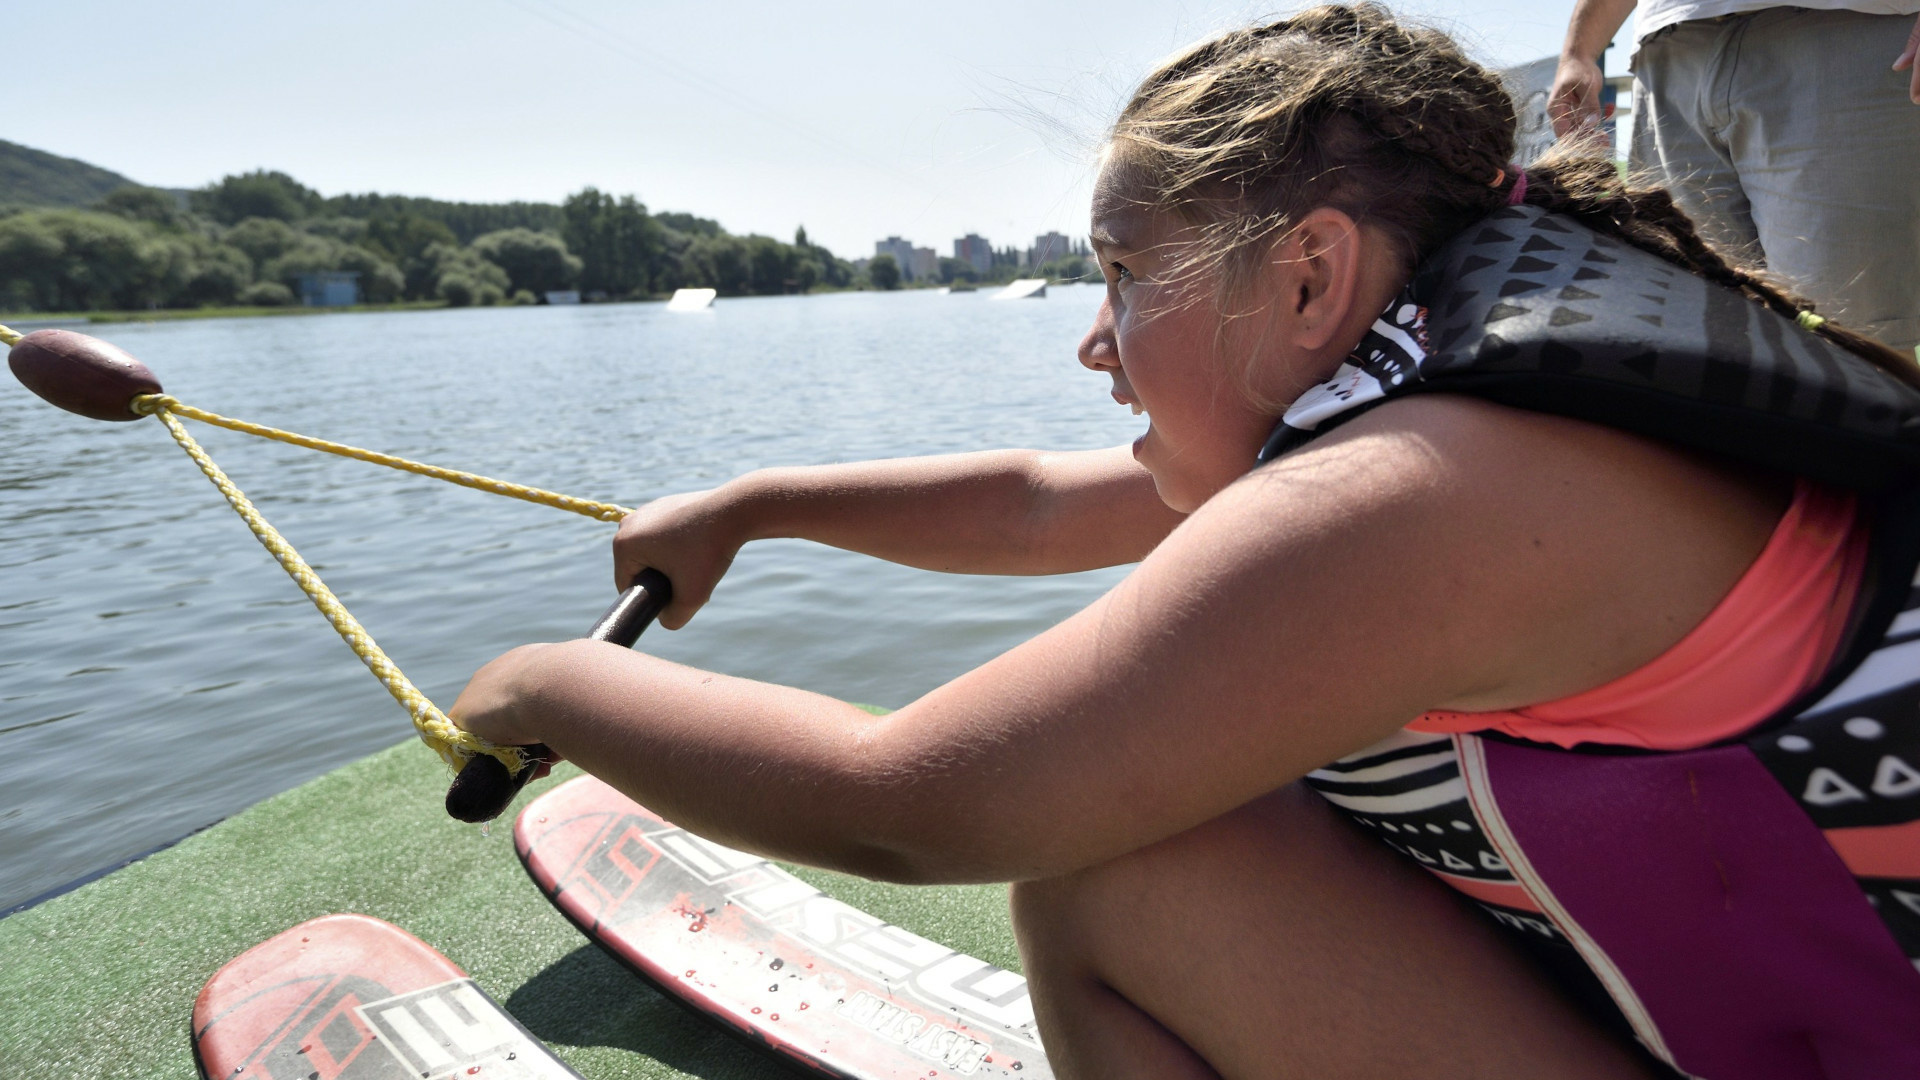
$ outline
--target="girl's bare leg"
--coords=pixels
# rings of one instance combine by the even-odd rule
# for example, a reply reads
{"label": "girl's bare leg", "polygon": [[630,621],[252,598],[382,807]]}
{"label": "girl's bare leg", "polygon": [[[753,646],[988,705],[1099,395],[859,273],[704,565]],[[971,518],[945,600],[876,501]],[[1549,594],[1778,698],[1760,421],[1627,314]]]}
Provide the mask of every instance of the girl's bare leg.
{"label": "girl's bare leg", "polygon": [[1415,1078],[1646,1080],[1647,1074],[1630,1053],[1579,1012],[1444,886],[1344,822],[1319,798],[1296,784],[1202,826],[1108,863],[1062,877],[1014,886],[1013,917],[1048,1053],[1058,1075],[1075,1080],[1208,1077]]}

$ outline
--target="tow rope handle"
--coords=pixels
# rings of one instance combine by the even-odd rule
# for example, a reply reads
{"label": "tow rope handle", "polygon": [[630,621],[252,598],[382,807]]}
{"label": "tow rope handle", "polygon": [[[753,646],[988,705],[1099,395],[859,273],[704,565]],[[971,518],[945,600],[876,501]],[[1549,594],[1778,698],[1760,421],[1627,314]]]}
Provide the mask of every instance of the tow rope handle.
{"label": "tow rope handle", "polygon": [[[447,790],[445,804],[448,814],[458,820],[471,823],[489,821],[503,813],[541,764],[551,764],[559,760],[544,743],[521,747],[527,763],[515,773],[495,757],[479,753],[468,759]],[[630,585],[587,633],[586,638],[631,648],[647,627],[672,600],[671,583],[662,572],[650,568],[641,570]]]}

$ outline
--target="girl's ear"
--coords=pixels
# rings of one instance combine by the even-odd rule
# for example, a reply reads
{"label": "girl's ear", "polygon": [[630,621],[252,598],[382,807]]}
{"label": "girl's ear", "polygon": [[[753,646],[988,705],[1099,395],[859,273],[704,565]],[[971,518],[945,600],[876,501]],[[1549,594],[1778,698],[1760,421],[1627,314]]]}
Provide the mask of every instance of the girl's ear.
{"label": "girl's ear", "polygon": [[1343,211],[1323,206],[1306,214],[1276,243],[1269,269],[1276,277],[1274,295],[1280,297],[1283,332],[1294,347],[1314,354],[1340,343],[1352,319],[1364,285],[1363,264],[1364,237],[1358,224]]}

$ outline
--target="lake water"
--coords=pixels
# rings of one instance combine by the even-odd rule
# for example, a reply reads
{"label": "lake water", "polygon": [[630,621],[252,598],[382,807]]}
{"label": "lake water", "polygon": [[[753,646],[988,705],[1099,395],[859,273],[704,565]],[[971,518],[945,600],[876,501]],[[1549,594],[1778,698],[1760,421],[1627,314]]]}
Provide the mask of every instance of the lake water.
{"label": "lake water", "polygon": [[[1018,446],[1076,449],[1125,443],[1143,428],[1073,356],[1101,290],[1077,285],[1020,303],[924,292],[723,300],[708,314],[668,314],[660,304],[522,308],[177,322],[92,328],[149,364],[178,399],[215,412],[572,494],[626,504],[714,484],[752,468]],[[410,722],[155,421],[103,424],[53,409],[9,379],[0,381],[0,856],[0,910],[188,833],[324,771],[410,736]],[[318,571],[413,682],[444,708],[478,665],[517,643],[579,636],[611,599],[610,524],[188,422],[211,455]],[[895,707],[1059,621],[1119,580],[1125,569],[1042,579],[958,577],[916,571],[794,540],[748,546],[708,607],[683,632],[649,631],[644,647],[680,662]]]}

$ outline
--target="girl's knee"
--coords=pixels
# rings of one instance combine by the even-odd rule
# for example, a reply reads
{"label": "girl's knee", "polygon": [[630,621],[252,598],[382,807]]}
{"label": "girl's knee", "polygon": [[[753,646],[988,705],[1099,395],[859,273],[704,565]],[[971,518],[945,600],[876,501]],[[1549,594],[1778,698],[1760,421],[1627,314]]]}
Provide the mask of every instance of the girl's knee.
{"label": "girl's knee", "polygon": [[1180,883],[1206,881],[1252,861],[1270,870],[1294,870],[1311,877],[1314,863],[1322,859],[1329,832],[1345,833],[1344,827],[1319,797],[1294,783],[1176,835],[1097,864],[1057,876],[1013,883],[1008,894],[1014,929],[1024,951],[1043,936],[1051,941],[1096,938],[1112,927],[1125,927],[1143,908],[1165,904],[1170,893],[1182,893]]}

